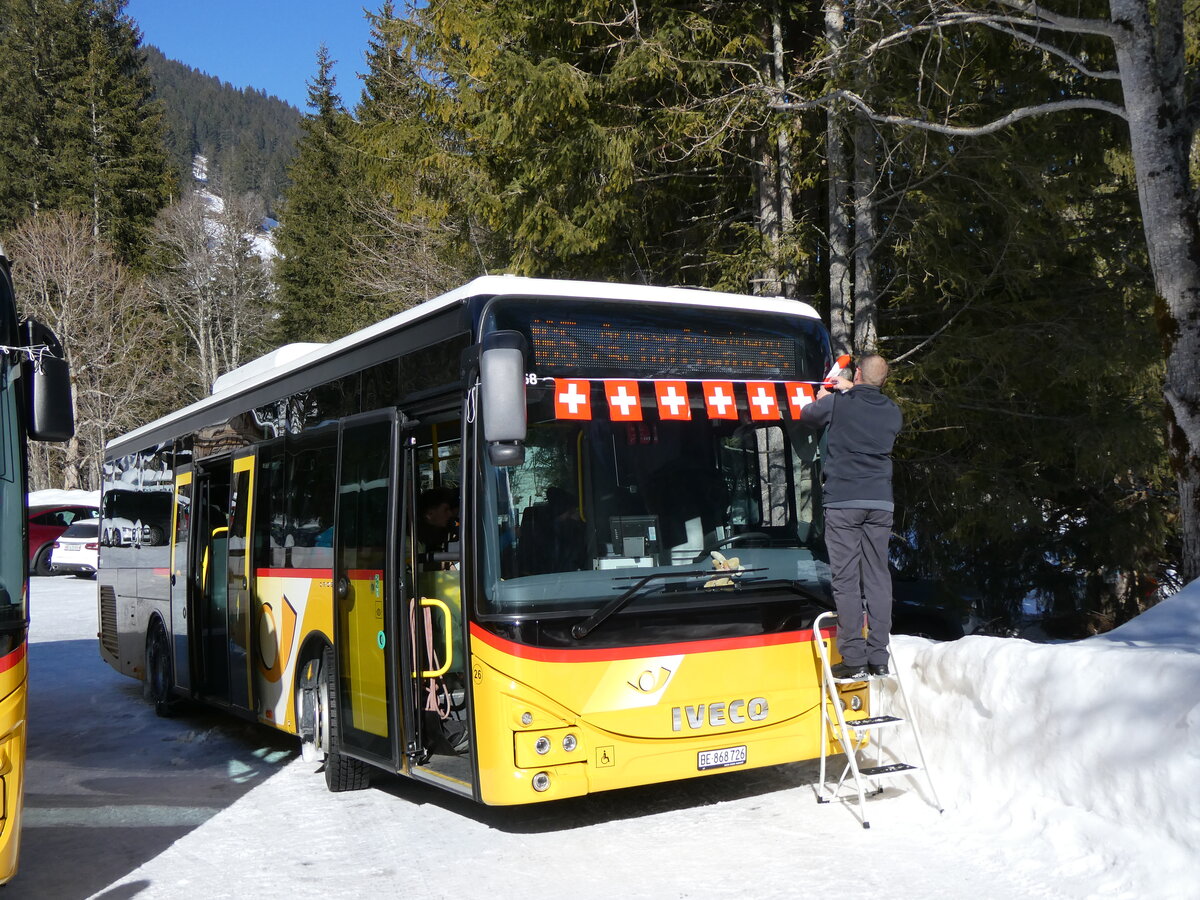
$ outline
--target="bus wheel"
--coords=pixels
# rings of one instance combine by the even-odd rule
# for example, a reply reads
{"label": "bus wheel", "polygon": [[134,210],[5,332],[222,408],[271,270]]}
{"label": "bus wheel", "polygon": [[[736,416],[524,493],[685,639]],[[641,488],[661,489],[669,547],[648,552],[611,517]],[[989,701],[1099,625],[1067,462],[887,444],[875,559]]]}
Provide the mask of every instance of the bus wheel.
{"label": "bus wheel", "polygon": [[172,678],[171,659],[166,638],[161,626],[156,624],[152,629],[147,639],[144,693],[147,700],[153,702],[156,714],[161,717],[169,717],[173,715],[173,705],[171,699]]}
{"label": "bus wheel", "polygon": [[369,786],[370,773],[367,765],[359,760],[343,756],[337,750],[340,740],[337,699],[338,678],[333,649],[326,646],[322,659],[322,675],[321,706],[326,725],[324,735],[327,739],[324,770],[327,787],[331,792],[340,792],[365,789]]}
{"label": "bus wheel", "polygon": [[328,719],[326,713],[327,706],[322,697],[327,693],[320,656],[307,658],[300,671],[300,679],[295,694],[297,731],[301,741],[302,757],[307,763],[323,759],[328,745]]}

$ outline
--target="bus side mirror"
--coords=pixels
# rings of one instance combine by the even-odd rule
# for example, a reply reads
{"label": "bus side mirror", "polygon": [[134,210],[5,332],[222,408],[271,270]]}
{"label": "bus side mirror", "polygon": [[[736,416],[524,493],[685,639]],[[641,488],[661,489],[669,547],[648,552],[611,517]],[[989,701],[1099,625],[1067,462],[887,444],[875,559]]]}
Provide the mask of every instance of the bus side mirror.
{"label": "bus side mirror", "polygon": [[61,344],[50,329],[36,320],[26,319],[21,324],[21,341],[26,349],[42,348],[41,353],[35,353],[33,360],[24,362],[25,397],[28,419],[27,434],[33,440],[62,442],[69,440],[75,434],[70,370]]}
{"label": "bus side mirror", "polygon": [[489,460],[495,466],[513,466],[523,464],[525,456],[524,442],[527,432],[527,416],[525,392],[525,356],[526,342],[523,335],[515,331],[498,331],[484,335],[480,360],[481,397],[484,439],[487,443]]}

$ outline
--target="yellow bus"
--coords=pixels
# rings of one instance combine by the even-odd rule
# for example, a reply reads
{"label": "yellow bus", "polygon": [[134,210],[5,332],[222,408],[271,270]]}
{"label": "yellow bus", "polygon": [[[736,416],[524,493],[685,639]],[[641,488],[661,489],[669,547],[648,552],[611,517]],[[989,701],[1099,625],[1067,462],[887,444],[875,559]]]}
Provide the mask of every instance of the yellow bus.
{"label": "yellow bus", "polygon": [[[326,782],[333,791],[363,788],[378,770],[409,776],[488,804],[518,804],[818,757],[822,740],[820,672],[812,621],[831,604],[821,521],[819,435],[802,425],[802,411],[831,363],[829,339],[814,310],[800,302],[681,289],[488,276],[328,345],[289,345],[218,379],[211,396],[110,442],[104,466],[99,607],[101,656],[117,670],[144,681],[146,694],[165,715],[189,698],[298,735],[305,758],[323,759]],[[841,686],[845,703],[863,708],[866,684]]]}
{"label": "yellow bus", "polygon": [[0,885],[16,875],[19,857],[26,748],[27,668],[29,560],[28,539],[26,439],[63,441],[74,434],[69,372],[61,345],[50,331],[34,320],[18,320],[9,262],[0,247]]}

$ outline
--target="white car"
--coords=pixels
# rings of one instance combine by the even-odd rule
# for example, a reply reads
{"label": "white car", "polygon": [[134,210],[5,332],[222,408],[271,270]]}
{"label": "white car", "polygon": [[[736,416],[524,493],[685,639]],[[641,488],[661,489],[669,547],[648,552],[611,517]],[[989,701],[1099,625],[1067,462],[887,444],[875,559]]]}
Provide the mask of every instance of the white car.
{"label": "white car", "polygon": [[98,566],[99,532],[100,521],[94,518],[75,521],[63,532],[53,544],[50,559],[50,569],[52,574],[72,574],[78,577],[95,578]]}

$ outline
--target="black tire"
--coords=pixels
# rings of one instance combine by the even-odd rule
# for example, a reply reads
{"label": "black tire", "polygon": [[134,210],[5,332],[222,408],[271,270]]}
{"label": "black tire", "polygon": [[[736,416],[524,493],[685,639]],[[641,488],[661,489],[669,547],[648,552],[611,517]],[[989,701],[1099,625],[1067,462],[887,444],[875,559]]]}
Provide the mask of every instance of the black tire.
{"label": "black tire", "polygon": [[332,792],[343,792],[369,788],[370,772],[367,764],[359,760],[344,756],[338,750],[340,739],[337,692],[338,678],[333,648],[325,647],[322,658],[322,676],[325,680],[326,690],[322,692],[325,701],[328,724],[328,745],[325,757],[324,771],[327,788]]}
{"label": "black tire", "polygon": [[46,545],[39,550],[35,558],[33,568],[33,574],[39,576],[50,576],[52,573],[50,565],[51,549],[51,545]]}
{"label": "black tire", "polygon": [[154,704],[156,715],[167,719],[174,714],[174,704],[172,700],[173,673],[169,647],[161,625],[155,624],[147,638],[146,649],[146,676],[143,689],[145,698]]}

